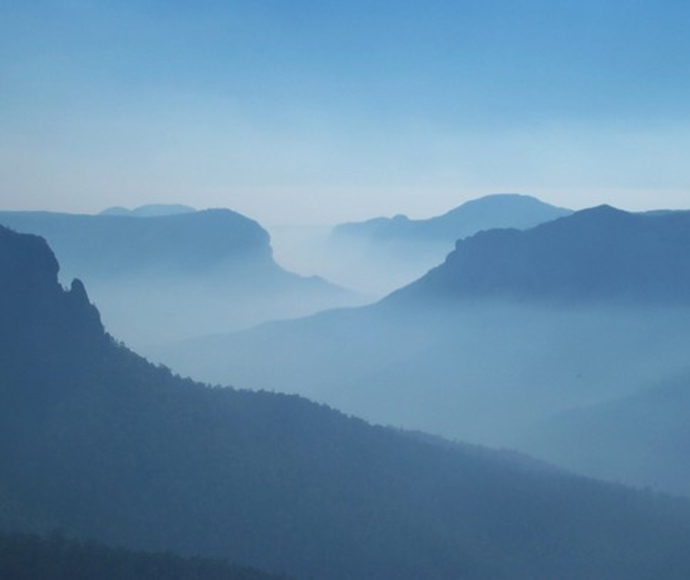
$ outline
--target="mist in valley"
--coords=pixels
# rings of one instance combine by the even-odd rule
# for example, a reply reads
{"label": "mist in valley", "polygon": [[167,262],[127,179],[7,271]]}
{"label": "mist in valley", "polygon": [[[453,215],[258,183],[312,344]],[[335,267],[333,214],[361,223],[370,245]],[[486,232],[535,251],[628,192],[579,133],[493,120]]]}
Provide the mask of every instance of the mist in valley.
{"label": "mist in valley", "polygon": [[[690,339],[690,308],[591,308],[559,309],[490,302],[470,306],[407,312],[378,312],[373,308],[332,312],[299,321],[269,324],[243,333],[174,344],[149,353],[178,372],[212,382],[249,388],[296,393],[377,423],[421,430],[454,439],[533,452],[546,448],[532,435],[539,424],[569,409],[606,403],[641,391],[654,381],[673,376],[688,368],[686,345]],[[541,452],[541,456],[557,463],[572,465],[561,448],[558,454]]]}
{"label": "mist in valley", "polygon": [[[438,579],[453,580],[467,561],[477,567],[473,578],[592,577],[592,571],[607,570],[606,577],[647,579],[635,566],[643,543],[644,560],[665,571],[672,556],[681,579],[690,524],[690,504],[633,490],[645,486],[659,492],[689,497],[686,416],[690,309],[683,291],[687,269],[670,247],[686,244],[685,215],[667,214],[646,218],[604,207],[588,210],[525,230],[485,230],[457,241],[453,250],[422,277],[370,304],[332,308],[340,300],[372,300],[313,276],[314,271],[290,272],[281,261],[294,247],[275,251],[268,233],[254,221],[226,210],[146,217],[119,216],[13,215],[16,227],[39,229],[56,242],[55,256],[45,239],[0,228],[0,267],[11,272],[0,292],[0,337],[9,349],[0,356],[0,371],[9,385],[0,391],[1,449],[11,468],[0,483],[0,530],[39,531],[56,522],[75,537],[136,550],[163,550],[243,561],[275,573],[287,570],[301,577],[417,580],[432,570]],[[183,561],[128,552],[127,558],[155,558],[183,568]],[[66,289],[58,283],[79,272],[80,280]],[[151,364],[121,344],[123,339],[156,364]],[[100,244],[84,247],[85,229]],[[129,498],[113,508],[113,492]],[[359,261],[359,279],[366,282],[367,268]],[[618,529],[601,541],[600,529]],[[50,545],[32,544],[35,550],[50,552]],[[583,560],[580,553],[606,548]]]}
{"label": "mist in valley", "polygon": [[[197,212],[190,208],[155,206],[138,211],[111,210],[100,216],[4,212],[3,219],[18,229],[45,235],[55,245],[63,286],[76,276],[85,283],[109,333],[153,360],[193,379],[257,391],[297,394],[372,422],[478,444],[519,450],[580,473],[690,495],[685,476],[688,463],[675,451],[689,435],[669,416],[676,400],[682,409],[683,379],[690,372],[684,347],[690,340],[690,308],[683,305],[684,262],[664,244],[683,244],[686,215],[666,213],[638,216],[604,207],[586,211],[529,230],[493,230],[461,239],[454,245],[425,238],[388,240],[358,235],[336,235],[333,227],[274,227],[270,233],[248,218],[225,210]],[[650,404],[638,423],[627,419],[636,397],[674,380],[679,383],[666,406]],[[495,214],[496,201],[551,207],[521,195],[478,199],[494,211],[482,216],[505,221],[505,208]],[[645,447],[647,431],[664,431],[663,439]],[[676,236],[657,237],[655,228],[663,226]],[[87,234],[98,243],[83,244]],[[594,421],[608,412],[610,421]],[[396,220],[379,222],[393,228]]]}
{"label": "mist in valley", "polygon": [[689,3],[669,2],[297,2],[161,2],[52,0],[48,2],[0,2],[0,65],[3,81],[0,113],[0,580],[688,580],[690,576],[690,163]]}
{"label": "mist in valley", "polygon": [[[666,424],[668,409],[625,429],[635,432],[626,451],[626,441],[596,453],[578,442],[578,429],[586,430],[589,418],[578,422],[578,411],[623,401],[689,371],[685,345],[690,341],[690,310],[684,290],[689,274],[681,249],[687,241],[687,213],[636,215],[601,206],[524,231],[494,230],[459,240],[453,253],[421,278],[369,307],[329,311],[299,320],[269,323],[246,331],[160,345],[146,353],[181,373],[221,384],[299,394],[377,423],[412,429],[491,446],[515,448],[585,474],[686,494],[690,493],[683,470],[658,477],[660,463],[643,459],[655,449],[633,454],[636,437],[645,438],[645,431]],[[666,441],[668,465],[688,462],[675,451],[688,437],[682,429],[671,429]],[[558,418],[571,416],[569,436],[557,437]],[[602,462],[620,468],[600,469]]]}
{"label": "mist in valley", "polygon": [[322,226],[275,226],[270,228],[278,262],[290,270],[306,275],[318,274],[337,284],[370,296],[380,298],[416,280],[441,263],[454,248],[456,241],[488,229],[503,228],[528,229],[542,223],[571,214],[571,210],[553,206],[528,195],[518,194],[492,194],[468,201],[442,214],[423,219],[411,219],[404,215],[373,218],[365,221]]}
{"label": "mist in valley", "polygon": [[341,237],[333,236],[333,226],[276,226],[270,228],[276,259],[285,268],[303,275],[319,275],[340,286],[353,290],[374,301],[412,282],[443,261],[448,253],[453,250],[453,243],[428,241],[394,242],[379,242],[355,236]]}
{"label": "mist in valley", "polygon": [[131,347],[142,348],[171,341],[242,329],[270,320],[295,318],[338,306],[363,304],[370,299],[366,296],[313,275],[301,276],[283,268],[274,260],[272,242],[268,232],[253,220],[230,210],[219,209],[200,211],[178,206],[154,205],[135,209],[113,208],[97,215],[38,212],[0,212],[0,222],[23,232],[44,236],[53,247],[60,264],[59,280],[66,287],[77,277],[86,284],[110,332]]}

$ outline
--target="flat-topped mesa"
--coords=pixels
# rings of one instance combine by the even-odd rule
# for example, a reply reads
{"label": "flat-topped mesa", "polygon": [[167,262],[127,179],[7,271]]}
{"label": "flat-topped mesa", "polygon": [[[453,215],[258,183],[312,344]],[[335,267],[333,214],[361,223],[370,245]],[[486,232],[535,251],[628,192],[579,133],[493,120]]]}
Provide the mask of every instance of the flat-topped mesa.
{"label": "flat-topped mesa", "polygon": [[269,270],[277,268],[273,260],[269,234],[258,223],[242,215],[227,209],[212,209],[202,211],[144,218],[128,215],[82,215],[39,212],[0,212],[0,223],[22,232],[37,234],[47,239],[67,271],[86,275],[88,279],[109,279],[145,275],[199,275],[247,268]]}
{"label": "flat-topped mesa", "polygon": [[225,208],[149,217],[125,215],[92,215],[43,212],[0,212],[0,223],[16,231],[44,237],[60,262],[60,282],[67,287],[74,277],[83,280],[98,305],[108,330],[121,340],[141,349],[164,342],[243,328],[273,319],[288,318],[361,301],[362,297],[317,278],[307,278],[283,269],[274,259],[269,234],[258,222]]}
{"label": "flat-topped mesa", "polygon": [[58,274],[59,268],[57,260],[44,239],[37,236],[19,234],[7,228],[0,226],[0,307],[4,310],[21,310],[28,306],[34,308],[43,300],[53,298],[59,294]]}
{"label": "flat-topped mesa", "polygon": [[511,229],[484,231],[456,243],[455,249],[442,264],[414,283],[391,296],[391,301],[426,300],[432,297],[456,300],[467,299],[505,298],[513,300],[572,303],[615,302],[620,304],[641,303],[664,305],[690,304],[690,212],[677,212],[662,214],[633,214],[605,205],[577,212],[526,231]]}

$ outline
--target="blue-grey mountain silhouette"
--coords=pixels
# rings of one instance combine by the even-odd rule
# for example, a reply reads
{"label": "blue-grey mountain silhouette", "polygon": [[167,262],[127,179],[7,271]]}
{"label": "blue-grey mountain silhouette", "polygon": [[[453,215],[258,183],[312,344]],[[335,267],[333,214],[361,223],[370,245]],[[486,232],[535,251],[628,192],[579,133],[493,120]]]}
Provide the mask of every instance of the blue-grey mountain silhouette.
{"label": "blue-grey mountain silhouette", "polygon": [[[234,380],[236,384],[255,389],[279,389],[297,393],[371,420],[491,445],[521,445],[521,450],[540,450],[533,440],[525,444],[525,435],[548,418],[576,408],[598,406],[636,394],[642,385],[658,382],[687,370],[687,345],[690,340],[690,212],[632,214],[604,206],[575,213],[529,230],[490,230],[459,241],[445,262],[416,282],[370,307],[324,313],[309,318],[265,325],[249,331],[169,345],[157,353],[159,359],[179,371],[215,382]],[[666,464],[663,489],[688,490],[687,479],[674,460]],[[625,479],[640,484],[660,483],[662,478]],[[639,465],[640,474],[658,463]],[[556,462],[560,455],[555,452],[544,456]],[[562,455],[565,466],[579,466]],[[659,414],[660,430],[665,419]],[[262,364],[270,356],[272,365]]]}
{"label": "blue-grey mountain silhouette", "polygon": [[110,207],[102,211],[100,215],[122,216],[143,217],[157,217],[169,215],[173,215],[196,212],[196,209],[190,206],[178,204],[147,204],[131,209],[119,206]]}
{"label": "blue-grey mountain silhouette", "polygon": [[634,214],[601,205],[525,231],[505,229],[487,231],[457,242],[455,250],[448,256],[445,262],[411,285],[394,295],[391,300],[431,299],[504,298],[518,300],[576,302],[656,303],[669,305],[690,304],[690,211],[656,214]]}
{"label": "blue-grey mountain silhouette", "polygon": [[531,469],[523,462],[506,461],[504,455],[446,446],[364,423],[298,397],[208,387],[172,376],[165,368],[156,368],[111,339],[105,332],[80,283],[67,292],[58,285],[56,261],[44,240],[0,229],[0,274],[13,283],[0,285],[0,462],[0,488],[23,513],[24,526],[34,530],[57,529],[66,534],[130,548],[226,557],[271,571],[286,571],[305,578],[337,580],[367,578],[372,580],[437,579],[644,579],[655,577],[685,579],[690,572],[690,504],[542,469]]}
{"label": "blue-grey mountain silhouette", "polygon": [[404,215],[397,215],[392,218],[375,218],[367,221],[342,224],[334,228],[333,234],[338,237],[349,236],[365,237],[373,241],[428,241],[453,243],[457,240],[487,229],[504,228],[528,229],[545,222],[569,215],[571,210],[550,205],[531,196],[519,194],[495,194],[469,201],[442,215],[426,219],[411,219]]}
{"label": "blue-grey mountain silhouette", "polygon": [[400,215],[390,218],[377,218],[363,222],[342,224],[334,228],[325,246],[329,250],[320,262],[322,270],[326,275],[350,287],[359,288],[381,296],[411,282],[442,262],[448,253],[452,251],[456,240],[473,235],[480,231],[498,228],[526,229],[570,214],[570,210],[549,205],[531,196],[516,194],[494,194],[467,202],[445,214],[427,219],[416,220]]}
{"label": "blue-grey mountain silhouette", "polygon": [[0,212],[0,222],[19,231],[45,236],[63,265],[64,281],[77,277],[84,280],[101,306],[104,318],[110,327],[129,343],[141,345],[245,327],[265,320],[306,314],[328,307],[354,303],[358,297],[317,277],[307,278],[286,271],[274,262],[268,233],[256,222],[230,210],[218,209],[153,217],[102,215],[77,215],[42,212]]}
{"label": "blue-grey mountain silhouette", "polygon": [[687,451],[690,446],[690,378],[686,372],[676,377],[659,381],[653,386],[648,385],[631,395],[594,406],[585,407],[558,414],[541,423],[530,433],[525,446],[543,456],[558,460],[560,464],[589,475],[661,490],[680,495],[690,496],[690,462]]}

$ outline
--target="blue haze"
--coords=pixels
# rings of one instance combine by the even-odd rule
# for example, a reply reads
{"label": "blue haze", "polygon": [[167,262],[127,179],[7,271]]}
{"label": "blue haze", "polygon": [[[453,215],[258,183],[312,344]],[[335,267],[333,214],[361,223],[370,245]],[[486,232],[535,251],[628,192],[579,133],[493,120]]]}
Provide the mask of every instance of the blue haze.
{"label": "blue haze", "polygon": [[685,162],[690,108],[690,42],[686,34],[690,9],[684,2],[549,2],[467,1],[322,3],[314,1],[270,2],[44,0],[30,3],[4,3],[0,8],[0,126],[6,138],[0,148],[4,209],[45,209],[94,212],[107,206],[169,201],[194,205],[231,207],[267,223],[334,222],[400,212],[422,217],[440,213],[468,199],[496,191],[524,191],[561,205],[577,208],[604,202],[631,209],[665,206],[687,207],[690,173]]}

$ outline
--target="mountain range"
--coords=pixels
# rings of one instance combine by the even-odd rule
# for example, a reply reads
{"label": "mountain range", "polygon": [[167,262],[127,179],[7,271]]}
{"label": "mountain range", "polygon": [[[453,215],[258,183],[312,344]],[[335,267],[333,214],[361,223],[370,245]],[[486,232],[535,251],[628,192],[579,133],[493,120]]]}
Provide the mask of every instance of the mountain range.
{"label": "mountain range", "polygon": [[[634,397],[656,382],[663,382],[687,371],[686,345],[690,340],[690,212],[632,214],[604,206],[582,211],[527,230],[490,230],[459,241],[445,262],[415,282],[372,306],[328,312],[298,320],[266,324],[252,330],[172,344],[150,353],[179,372],[214,382],[233,381],[241,387],[294,392],[373,421],[496,446],[515,446],[577,470],[587,462],[578,458],[576,429],[559,448],[545,444],[553,436],[538,427],[552,420],[556,426],[569,412]],[[690,496],[683,454],[665,455],[664,478],[653,476],[660,464],[640,457],[633,469],[585,472],[641,485],[653,483],[661,489]],[[684,430],[669,430],[667,448],[683,449],[688,439]],[[669,414],[675,400],[680,415],[688,406],[681,396],[668,399]],[[593,438],[588,448],[595,454]],[[657,414],[662,426],[665,414]]]}
{"label": "mountain range", "polygon": [[458,240],[488,229],[503,228],[525,229],[571,214],[571,210],[552,206],[531,196],[518,194],[494,194],[469,201],[442,215],[426,219],[411,219],[401,214],[392,218],[380,217],[366,221],[341,224],[333,228],[329,236],[320,242],[321,256],[305,248],[304,253],[317,263],[318,270],[339,283],[380,297],[411,282],[442,262]]}
{"label": "mountain range", "polygon": [[108,208],[99,213],[100,215],[123,216],[146,217],[156,217],[189,213],[197,211],[196,209],[190,206],[178,204],[147,204],[130,209],[120,206],[116,206]]}
{"label": "mountain range", "polygon": [[133,345],[143,345],[247,327],[262,321],[308,314],[329,307],[357,303],[361,298],[318,277],[305,278],[284,270],[274,261],[268,233],[256,222],[230,210],[206,210],[149,217],[138,215],[79,215],[42,212],[0,212],[0,223],[22,232],[40,235],[48,240],[63,265],[63,281],[76,277],[84,280],[101,307],[105,321],[118,336]]}
{"label": "mountain range", "polygon": [[567,218],[562,218],[523,232],[512,229],[489,230],[458,242],[443,264],[397,294],[392,300],[406,300],[418,293],[423,299],[505,298],[520,301],[526,300],[577,303],[654,303],[670,306],[690,303],[690,211],[655,214],[632,214],[605,205],[578,212]]}
{"label": "mountain range", "polygon": [[522,461],[507,460],[504,454],[452,445],[369,424],[295,396],[209,387],[172,375],[167,369],[149,364],[107,335],[81,281],[73,281],[68,291],[58,285],[58,262],[43,239],[0,228],[0,462],[0,496],[10,509],[0,509],[2,527],[41,532],[56,529],[70,536],[128,548],[227,558],[274,572],[286,572],[302,578],[391,580],[522,579],[685,579],[690,571],[690,503],[584,479]]}
{"label": "mountain range", "polygon": [[573,211],[545,203],[532,196],[520,194],[494,194],[469,201],[441,215],[426,219],[411,219],[404,215],[397,215],[392,218],[379,217],[362,222],[354,222],[342,224],[334,228],[333,235],[337,237],[356,236],[367,238],[372,241],[434,241],[454,244],[456,240],[470,236],[482,230],[505,228],[527,229],[560,217],[570,215]]}

